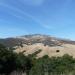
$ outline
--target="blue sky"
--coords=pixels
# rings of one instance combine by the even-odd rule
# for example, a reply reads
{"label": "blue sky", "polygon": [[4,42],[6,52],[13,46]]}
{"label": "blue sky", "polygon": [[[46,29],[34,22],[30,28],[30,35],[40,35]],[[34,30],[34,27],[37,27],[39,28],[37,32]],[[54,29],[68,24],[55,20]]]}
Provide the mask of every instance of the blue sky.
{"label": "blue sky", "polygon": [[71,39],[75,40],[75,34],[74,36],[75,30],[75,0],[0,0],[0,38],[4,38],[9,37],[22,35],[29,34],[43,34],[50,35],[58,37],[67,38],[67,39]]}

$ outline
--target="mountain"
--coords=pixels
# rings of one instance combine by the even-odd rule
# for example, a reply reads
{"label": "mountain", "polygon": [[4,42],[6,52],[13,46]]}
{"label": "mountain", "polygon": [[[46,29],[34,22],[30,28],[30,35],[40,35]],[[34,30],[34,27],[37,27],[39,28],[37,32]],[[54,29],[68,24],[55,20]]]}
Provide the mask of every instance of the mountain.
{"label": "mountain", "polygon": [[75,41],[68,40],[54,37],[48,35],[34,34],[32,35],[27,35],[15,37],[12,38],[0,39],[0,43],[3,44],[8,47],[12,47],[16,49],[14,51],[18,53],[20,52],[24,52],[25,55],[31,54],[37,52],[39,50],[40,50],[42,51],[38,53],[37,56],[40,57],[45,56],[43,55],[56,56],[61,56],[65,54],[69,54],[74,56],[75,58]]}
{"label": "mountain", "polygon": [[32,35],[28,35],[15,37],[12,38],[0,39],[0,43],[3,44],[8,47],[12,47],[16,46],[20,44],[24,44],[28,45],[32,44],[30,45],[37,43],[43,43],[45,45],[52,46],[56,46],[60,45],[64,43],[65,44],[75,44],[75,41],[73,41],[65,39],[58,38],[49,36],[50,35],[48,35],[34,34]]}

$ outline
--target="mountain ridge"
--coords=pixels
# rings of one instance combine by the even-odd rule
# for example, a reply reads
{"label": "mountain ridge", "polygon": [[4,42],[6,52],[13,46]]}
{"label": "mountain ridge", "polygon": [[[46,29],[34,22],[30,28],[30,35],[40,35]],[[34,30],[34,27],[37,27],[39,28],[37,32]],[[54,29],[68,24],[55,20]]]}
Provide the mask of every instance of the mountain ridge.
{"label": "mountain ridge", "polygon": [[27,44],[27,46],[30,42],[32,44],[39,43],[43,43],[45,45],[49,45],[50,47],[53,42],[53,45],[58,45],[60,42],[60,44],[64,43],[75,44],[75,41],[70,40],[66,39],[59,38],[53,37],[49,35],[39,34],[30,34],[32,35],[27,35],[14,37],[10,38],[0,39],[0,43],[5,45],[6,46],[10,47],[18,45],[21,43],[22,44]]}
{"label": "mountain ridge", "polygon": [[26,55],[32,54],[40,50],[42,51],[35,56],[40,57],[41,57],[45,55],[48,55],[49,57],[54,56],[63,56],[64,54],[68,54],[72,56],[74,56],[75,59],[75,41],[68,40],[59,38],[53,37],[47,35],[43,35],[39,34],[41,35],[37,35],[33,34],[35,35],[28,35],[24,36],[26,35],[17,37],[2,39],[0,39],[0,43],[6,46],[6,47],[10,47],[11,49],[11,47],[15,49],[13,50],[17,53],[21,53],[21,52],[25,54]]}

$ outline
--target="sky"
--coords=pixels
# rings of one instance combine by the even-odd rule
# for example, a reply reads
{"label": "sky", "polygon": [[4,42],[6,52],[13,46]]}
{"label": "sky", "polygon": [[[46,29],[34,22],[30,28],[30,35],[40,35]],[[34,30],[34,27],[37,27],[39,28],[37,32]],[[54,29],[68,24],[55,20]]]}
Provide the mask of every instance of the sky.
{"label": "sky", "polygon": [[12,37],[17,36],[25,35],[30,34],[43,34],[50,35],[58,37],[70,39],[75,40],[75,0],[0,0],[0,38]]}

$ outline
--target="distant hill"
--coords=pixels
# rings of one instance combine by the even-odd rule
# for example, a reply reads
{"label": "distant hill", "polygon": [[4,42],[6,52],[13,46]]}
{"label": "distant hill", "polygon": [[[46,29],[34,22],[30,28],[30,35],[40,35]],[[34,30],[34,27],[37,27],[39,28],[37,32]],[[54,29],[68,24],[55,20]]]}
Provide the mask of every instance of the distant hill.
{"label": "distant hill", "polygon": [[10,47],[17,46],[21,44],[31,45],[37,43],[43,43],[45,45],[52,46],[56,46],[60,45],[64,43],[65,45],[65,43],[68,44],[75,44],[75,41],[68,40],[54,37],[52,37],[48,35],[35,34],[33,35],[27,35],[16,37],[3,39],[0,39],[0,43],[6,45],[4,46]]}
{"label": "distant hill", "polygon": [[[36,52],[38,54],[35,56],[40,57],[41,57],[45,55],[48,55],[49,57],[54,56],[63,56],[64,54],[68,54],[74,57],[75,57],[75,41],[68,40],[54,37],[47,35],[35,34],[33,35],[27,35],[15,37],[12,38],[0,39],[0,43],[8,47],[12,47],[16,50],[13,50],[18,53],[22,52],[23,53],[26,55],[33,54]],[[40,53],[39,51],[40,49]]]}

